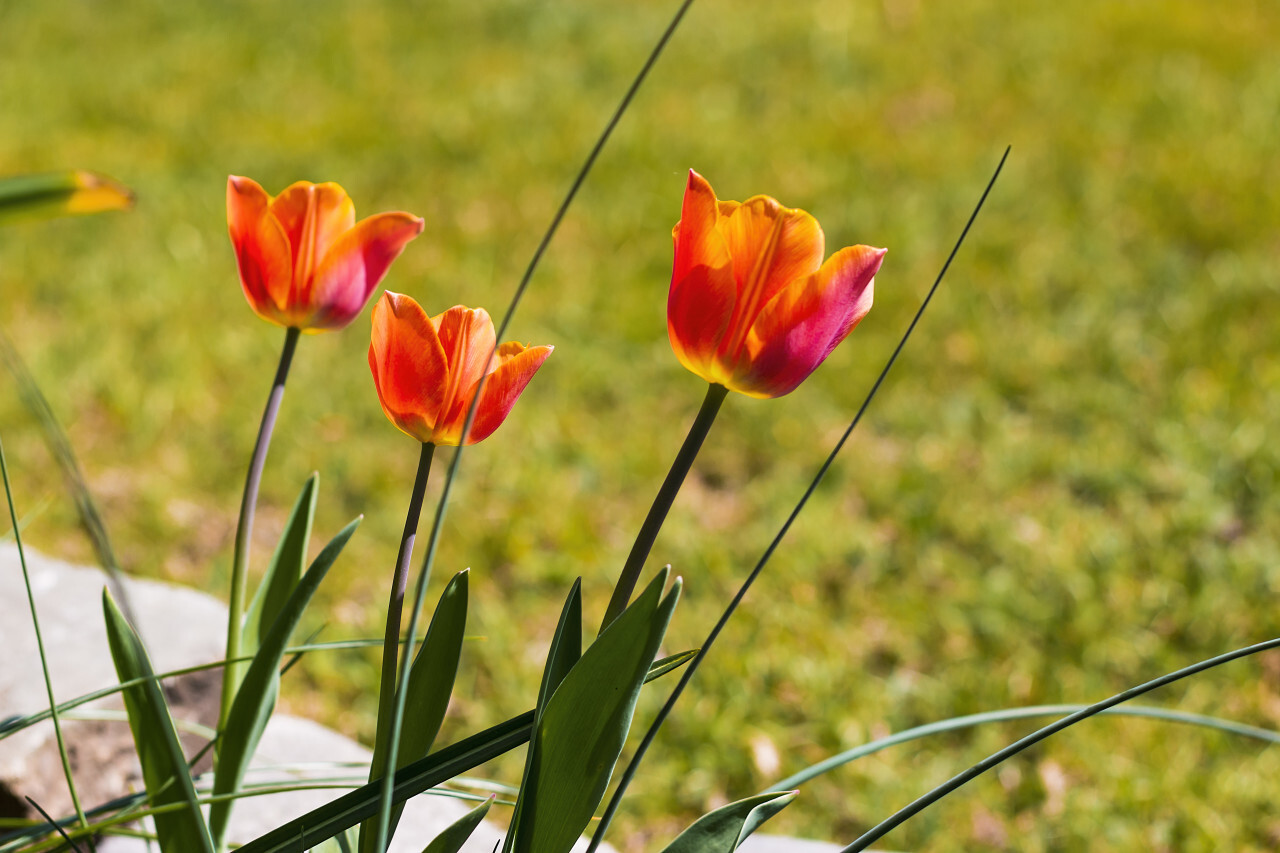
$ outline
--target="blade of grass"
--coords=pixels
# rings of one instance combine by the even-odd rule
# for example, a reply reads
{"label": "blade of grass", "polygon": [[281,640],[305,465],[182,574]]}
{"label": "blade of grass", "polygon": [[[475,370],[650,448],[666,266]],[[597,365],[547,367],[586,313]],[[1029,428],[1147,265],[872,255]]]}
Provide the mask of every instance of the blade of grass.
{"label": "blade of grass", "polygon": [[[683,0],[634,79],[590,151],[537,247],[496,330],[495,343],[489,358],[495,355],[519,306],[544,253],[555,235],[568,210],[607,142],[694,1]],[[425,555],[416,587],[409,632],[410,636],[416,635],[417,625],[424,605],[427,582],[430,576],[453,485],[464,454],[465,440],[474,421],[488,375],[481,378],[469,408],[462,432],[463,439],[453,455],[436,509]],[[399,677],[396,704],[391,721],[388,759],[390,767],[395,765],[398,739],[403,717],[403,706],[408,667],[404,667]],[[389,773],[383,780],[383,800],[380,811],[379,850],[386,850],[386,839],[381,834],[389,825],[392,794],[391,777]]]}
{"label": "blade of grass", "polygon": [[28,795],[25,799],[42,817],[51,828],[55,830],[58,834],[75,853],[83,853],[80,849],[72,840],[63,828],[57,824],[49,813],[32,798]]}
{"label": "blade of grass", "polygon": [[[766,793],[793,789],[827,772],[890,747],[942,733],[994,723],[1026,719],[1042,716],[1059,716],[1079,712],[1089,706],[1061,704],[1005,709],[957,717],[907,729],[847,750],[808,767],[769,787]],[[1280,745],[1280,733],[1215,717],[1149,706],[1130,706],[1103,710],[1102,715],[1143,717],[1207,728]]]}
{"label": "blade of grass", "polygon": [[23,577],[33,629],[35,633],[44,683],[49,704],[49,712],[53,722],[57,747],[64,775],[77,818],[82,826],[88,823],[78,793],[71,769],[55,698],[37,610],[22,542],[6,459],[2,441],[0,441],[0,467],[16,546]]}
{"label": "blade of grass", "polygon": [[7,336],[0,330],[0,356],[18,387],[20,398],[40,424],[42,435],[48,448],[58,465],[75,502],[80,520],[92,543],[100,565],[107,574],[112,594],[128,620],[136,626],[137,622],[122,580],[122,574],[104,523],[89,491],[83,474],[69,440],[34,378]]}
{"label": "blade of grass", "polygon": [[634,777],[637,768],[678,699],[751,586],[767,564],[830,468],[869,407],[930,303],[996,182],[1009,155],[1008,146],[935,280],[903,335],[854,417],[765,551],[713,628],[696,656],[685,671],[638,746],[596,828],[586,853],[597,850],[629,784]]}
{"label": "blade of grass", "polygon": [[989,756],[901,809],[875,826],[843,849],[839,853],[858,853],[907,820],[997,765],[1045,739],[1081,721],[1156,689],[1232,661],[1264,651],[1280,647],[1280,637],[1265,642],[1238,649],[1191,665],[1129,689],[1093,704],[1038,730]]}
{"label": "blade of grass", "polygon": [[[87,693],[57,705],[57,711],[61,713],[119,692],[126,688],[141,684],[148,680],[161,681],[177,676],[224,667],[229,661],[221,660],[176,669],[132,680]],[[382,645],[383,639],[368,639],[329,641],[322,643],[310,643],[286,648],[285,653],[294,657],[311,652],[368,648]],[[49,709],[26,715],[15,715],[0,722],[0,740],[52,717]],[[672,668],[682,664],[692,657],[692,651],[663,660],[673,664]],[[242,656],[238,661],[248,663],[252,661],[252,657]]]}

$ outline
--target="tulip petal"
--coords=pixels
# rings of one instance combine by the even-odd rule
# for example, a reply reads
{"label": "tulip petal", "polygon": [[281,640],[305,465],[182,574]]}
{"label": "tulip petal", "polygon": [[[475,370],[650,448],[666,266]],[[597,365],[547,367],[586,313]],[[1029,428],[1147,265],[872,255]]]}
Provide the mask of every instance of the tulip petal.
{"label": "tulip petal", "polygon": [[324,255],[316,270],[308,293],[303,295],[304,304],[314,306],[315,314],[305,324],[309,329],[338,329],[346,326],[358,315],[394,260],[400,255],[407,243],[421,233],[424,227],[423,219],[402,212],[390,212],[368,217],[340,235]]}
{"label": "tulip petal", "polygon": [[717,226],[723,203],[718,203],[713,190],[705,179],[691,169],[683,202],[681,220],[673,230],[674,254],[673,272],[668,301],[668,328],[671,344],[678,358],[686,368],[709,381],[715,355],[728,329],[737,298],[737,290],[732,273],[732,259]]}
{"label": "tulip petal", "polygon": [[372,314],[372,332],[369,361],[376,388],[384,413],[401,430],[423,442],[432,441],[442,411],[449,371],[448,360],[433,323],[420,306],[411,298],[387,291],[374,307]]}
{"label": "tulip petal", "polygon": [[733,378],[727,387],[755,397],[778,397],[790,393],[811,373],[852,330],[872,306],[874,277],[880,266],[886,250],[863,246],[855,246],[838,251],[817,271],[781,291],[761,310],[738,359],[732,367]]}
{"label": "tulip petal", "polygon": [[449,364],[448,380],[443,399],[442,420],[452,422],[465,418],[473,388],[485,373],[496,344],[495,330],[490,315],[483,309],[471,309],[458,305],[432,319]]}
{"label": "tulip petal", "polygon": [[291,246],[295,281],[300,285],[309,281],[328,247],[355,224],[354,206],[345,189],[333,182],[317,184],[301,181],[289,186],[271,201],[271,212],[279,220],[287,235]]}
{"label": "tulip petal", "polygon": [[287,311],[292,279],[292,261],[288,236],[277,220],[270,212],[270,197],[260,185],[248,178],[233,176],[228,178],[227,193],[228,230],[236,255],[242,287],[249,304],[260,317],[282,325],[290,325]]}
{"label": "tulip petal", "polygon": [[754,196],[722,217],[719,228],[732,259],[737,299],[730,327],[733,331],[721,344],[720,354],[730,359],[739,351],[746,332],[762,308],[782,289],[792,282],[819,269],[824,249],[823,233],[816,219],[804,211],[784,207],[769,196]]}
{"label": "tulip petal", "polygon": [[[473,424],[466,442],[468,446],[489,437],[506,418],[517,400],[536,372],[550,355],[554,348],[550,346],[525,347],[515,342],[507,342],[498,352],[499,366],[485,379],[481,398]],[[460,436],[463,423],[460,419],[455,443]],[[472,388],[466,396],[468,403],[474,392]],[[465,420],[465,408],[461,415]]]}

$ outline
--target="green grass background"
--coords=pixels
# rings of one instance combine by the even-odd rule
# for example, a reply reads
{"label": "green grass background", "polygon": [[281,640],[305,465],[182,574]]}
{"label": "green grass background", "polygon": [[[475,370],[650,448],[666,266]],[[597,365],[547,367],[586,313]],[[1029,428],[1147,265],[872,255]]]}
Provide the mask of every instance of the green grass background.
{"label": "green grass background", "polygon": [[[697,814],[873,736],[958,714],[1040,702],[1089,701],[1277,631],[1277,273],[1279,254],[1280,7],[1264,2],[927,3],[922,0],[698,0],[596,168],[532,284],[511,336],[558,347],[501,430],[465,458],[433,585],[464,566],[473,568],[472,634],[445,734],[453,739],[529,707],[563,592],[579,574],[594,625],[640,520],[704,393],[671,355],[662,321],[685,169],[695,167],[729,200],[764,192],[817,215],[833,248],[860,242],[889,247],[872,314],[801,390],[778,402],[731,398],[654,552],[687,582],[667,649],[696,646],[853,413],[920,301],[1006,143],[1014,152],[987,209],[880,399],[667,725],[611,839],[628,851],[657,849]],[[0,173],[95,167],[138,190],[134,213],[9,227],[0,236],[1,318],[71,435],[127,570],[224,592],[244,467],[283,335],[245,307],[225,231],[226,174],[252,175],[274,193],[297,178],[342,182],[363,214],[405,208],[427,221],[385,282],[437,312],[459,302],[500,313],[569,180],[674,8],[674,2],[122,2],[0,2]],[[894,850],[1268,850],[1280,844],[1280,753],[1231,736],[1144,720],[1092,720],[978,781],[885,839]],[[260,566],[306,474],[322,471],[317,545],[354,514],[368,517],[329,579],[313,622],[329,637],[377,636],[417,450],[382,417],[366,367],[367,312],[347,332],[302,340],[265,479],[255,555]],[[1012,723],[899,747],[813,782],[772,828],[846,843],[881,817],[1030,728]],[[0,413],[29,544],[70,559],[92,559],[35,424],[6,383]],[[368,740],[375,716],[374,655],[316,656],[285,682],[285,705]],[[1162,704],[1274,727],[1280,717],[1280,656],[1236,663],[1156,695]],[[516,759],[485,770],[517,780]],[[663,690],[641,704],[644,725]]]}

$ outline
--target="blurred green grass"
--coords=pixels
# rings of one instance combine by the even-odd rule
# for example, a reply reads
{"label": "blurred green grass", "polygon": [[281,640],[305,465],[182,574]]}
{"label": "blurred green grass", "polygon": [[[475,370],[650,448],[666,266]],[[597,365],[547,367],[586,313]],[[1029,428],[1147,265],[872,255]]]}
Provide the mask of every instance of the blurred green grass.
{"label": "blurred green grass", "polygon": [[[435,578],[473,567],[473,633],[445,736],[456,737],[529,707],[564,589],[582,574],[589,621],[598,620],[636,528],[703,394],[671,356],[662,325],[671,243],[686,168],[697,167],[726,199],[767,192],[820,218],[832,249],[859,241],[889,247],[874,312],[807,385],[783,401],[730,400],[654,553],[687,579],[669,649],[696,645],[846,424],[936,272],[1003,147],[1014,146],[1006,173],[895,375],[660,738],[614,837],[627,850],[654,849],[696,815],[868,737],[935,719],[1012,705],[1091,700],[1276,631],[1276,307],[1280,209],[1274,130],[1280,110],[1280,7],[1238,0],[1223,7],[1186,0],[1033,4],[809,1],[783,4],[699,0],[603,156],[536,277],[511,336],[558,347],[504,427],[465,459]],[[428,222],[385,282],[437,311],[458,302],[501,310],[580,161],[675,4],[550,2],[217,4],[10,1],[0,6],[2,173],[83,166],[113,174],[139,191],[133,214],[10,227],[0,237],[3,322],[69,430],[128,571],[224,591],[242,475],[283,333],[253,317],[240,296],[222,210],[226,174],[249,174],[273,192],[299,178],[342,182],[362,213],[407,208]],[[1272,849],[1280,840],[1274,804],[1280,755],[1232,737],[1134,719],[1085,723],[889,835],[887,847],[944,850]],[[256,555],[264,559],[305,476],[321,470],[320,536],[362,511],[368,518],[321,594],[326,636],[376,636],[417,450],[381,416],[365,364],[367,317],[346,333],[303,340],[266,475]],[[1028,729],[1010,724],[899,748],[813,782],[771,828],[845,842],[889,812]],[[6,390],[0,415],[33,545],[73,559],[92,558],[32,421]],[[288,706],[368,739],[374,720],[373,656],[315,657],[285,687]],[[1159,700],[1270,727],[1280,722],[1280,657],[1269,654],[1164,691]],[[513,760],[488,771],[517,779]]]}

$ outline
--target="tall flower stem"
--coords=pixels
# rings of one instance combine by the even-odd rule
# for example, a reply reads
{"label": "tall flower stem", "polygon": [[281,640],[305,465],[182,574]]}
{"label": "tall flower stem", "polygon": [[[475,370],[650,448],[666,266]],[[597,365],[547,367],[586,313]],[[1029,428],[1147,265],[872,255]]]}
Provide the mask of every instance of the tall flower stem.
{"label": "tall flower stem", "polygon": [[[281,404],[287,378],[300,333],[300,329],[291,327],[287,331],[277,370],[264,412],[246,479],[236,534],[234,557],[231,580],[228,627],[225,658],[233,662],[242,655],[242,621],[245,608],[246,586],[250,546],[255,511],[263,471],[270,442]],[[219,723],[220,730],[225,724],[246,665],[242,663],[229,663],[224,670]]]}
{"label": "tall flower stem", "polygon": [[600,634],[626,608],[647,557],[671,507],[713,423],[728,392],[724,385],[710,384],[700,410],[656,497],[640,530],[615,587],[600,629]]}
{"label": "tall flower stem", "polygon": [[[389,754],[386,741],[391,737],[391,721],[395,703],[400,646],[401,620],[410,563],[424,499],[425,490],[435,448],[435,444],[423,442],[421,446],[421,453],[392,581],[384,641],[375,742],[375,754],[383,757],[384,763]],[[384,775],[388,769],[384,766],[371,766],[371,781]],[[406,650],[406,667],[413,650],[410,645]]]}

